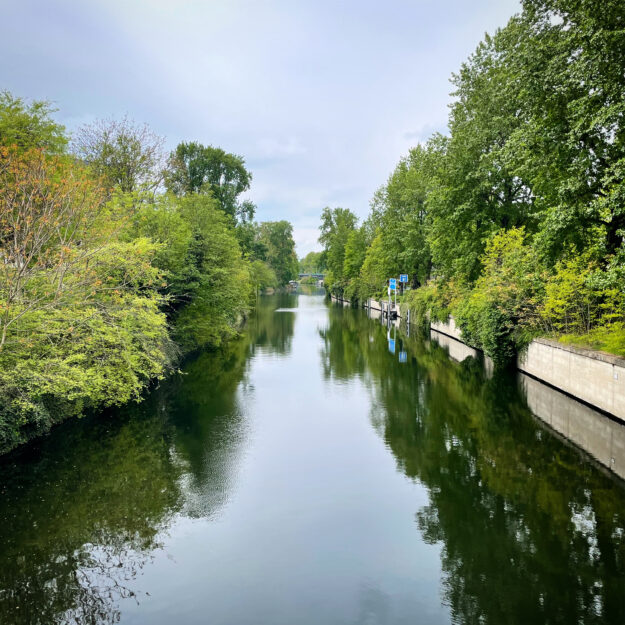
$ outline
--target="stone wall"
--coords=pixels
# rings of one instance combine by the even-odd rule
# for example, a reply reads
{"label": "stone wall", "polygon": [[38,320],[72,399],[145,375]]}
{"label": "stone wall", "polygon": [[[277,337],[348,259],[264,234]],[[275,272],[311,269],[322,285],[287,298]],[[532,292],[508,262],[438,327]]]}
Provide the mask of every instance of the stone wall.
{"label": "stone wall", "polygon": [[[519,370],[625,421],[625,359],[601,352],[573,347],[548,339],[536,339],[531,342],[526,351],[517,357],[517,366]],[[436,322],[431,323],[430,328],[462,342],[462,336],[452,316],[446,323]]]}
{"label": "stone wall", "polygon": [[526,352],[520,355],[517,360],[517,366],[520,370],[541,380],[625,421],[625,359],[600,352],[572,347],[552,340],[544,339],[535,339],[528,347]]}
{"label": "stone wall", "polygon": [[462,336],[460,331],[456,326],[454,318],[450,316],[447,322],[430,322],[430,328],[435,330],[440,333],[445,334],[459,341],[462,341]]}

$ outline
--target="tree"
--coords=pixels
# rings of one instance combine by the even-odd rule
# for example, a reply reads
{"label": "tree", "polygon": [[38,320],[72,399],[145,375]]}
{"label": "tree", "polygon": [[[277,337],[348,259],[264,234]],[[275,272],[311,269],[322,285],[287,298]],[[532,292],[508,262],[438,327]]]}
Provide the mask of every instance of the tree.
{"label": "tree", "polygon": [[274,271],[277,277],[279,284],[283,285],[297,277],[298,269],[298,263],[295,251],[295,243],[293,239],[293,230],[292,225],[287,221],[286,220],[271,222],[264,222],[260,224],[260,239],[266,245],[267,251],[267,262]]}
{"label": "tree", "polygon": [[327,207],[322,211],[319,242],[324,246],[326,266],[331,273],[332,279],[339,289],[343,289],[343,275],[345,256],[345,248],[349,235],[356,227],[357,219],[354,213],[348,209]]}
{"label": "tree", "polygon": [[365,232],[363,227],[353,230],[349,234],[345,246],[343,270],[343,277],[348,280],[357,278],[365,258],[367,248],[366,243]]}
{"label": "tree", "polygon": [[[251,203],[238,204],[239,195],[249,189],[252,177],[251,173],[245,168],[245,163],[242,157],[228,153],[221,149],[192,142],[186,143],[182,142],[171,153],[165,179],[167,189],[179,196],[194,193],[211,193],[220,203],[222,210],[232,217],[243,216],[247,219],[250,214]],[[253,217],[253,209],[249,218]]]}
{"label": "tree", "polygon": [[0,448],[11,447],[86,408],[120,404],[137,398],[150,380],[161,377],[172,359],[165,317],[160,311],[156,286],[160,281],[160,272],[151,264],[157,247],[146,239],[120,243],[115,235],[122,220],[112,213],[101,190],[88,175],[65,158],[48,157],[39,149],[21,151],[17,147],[0,149]]}
{"label": "tree", "polygon": [[408,156],[401,159],[385,185],[375,193],[372,210],[374,213],[375,227],[381,233],[387,256],[393,267],[392,274],[406,273],[410,275],[414,287],[424,284],[430,275],[432,267],[431,253],[428,238],[430,223],[427,202],[429,195],[438,183],[436,175],[443,153],[439,138],[435,137],[424,146],[420,145],[410,150]]}
{"label": "tree", "polygon": [[[519,114],[517,99],[510,95],[510,88],[520,89],[515,77],[503,61],[501,51],[501,35],[493,37],[487,36],[453,78],[455,101],[452,106],[449,121],[450,135],[449,139],[437,138],[438,144],[444,155],[436,169],[437,182],[428,198],[428,211],[431,217],[429,241],[435,267],[439,275],[471,281],[476,279],[480,271],[480,259],[487,238],[500,229],[524,226],[531,233],[535,228],[533,196],[526,182],[510,165],[506,150],[507,142],[511,136],[523,123],[523,116]],[[518,43],[519,33],[514,32],[512,39]]]}
{"label": "tree", "polygon": [[40,148],[51,154],[61,154],[65,152],[68,141],[65,131],[65,127],[53,121],[50,116],[56,111],[48,101],[34,101],[29,105],[21,98],[17,98],[7,91],[1,91],[0,96],[0,144],[8,147],[14,145],[23,150],[34,148]]}
{"label": "tree", "polygon": [[90,291],[96,279],[95,273],[89,266],[89,260],[103,244],[107,233],[106,211],[101,190],[89,181],[83,172],[70,168],[66,160],[59,158],[48,158],[39,148],[21,152],[16,147],[8,148],[0,147],[0,296],[3,300],[0,315],[0,352],[10,338],[10,330],[24,316],[34,311],[59,306],[77,291]]}
{"label": "tree", "polygon": [[147,124],[136,124],[127,117],[118,121],[113,119],[99,120],[91,124],[83,125],[77,132],[72,141],[72,152],[82,161],[89,166],[97,177],[101,177],[109,190],[116,188],[123,192],[130,193],[141,190],[154,191],[161,182],[164,163],[164,139],[152,131]]}
{"label": "tree", "polygon": [[311,251],[299,261],[299,268],[301,273],[321,273],[325,269],[322,252],[317,252]]}
{"label": "tree", "polygon": [[[503,59],[516,81],[510,83],[505,93],[523,114],[524,123],[517,128],[509,143],[509,160],[531,187],[541,214],[541,225],[538,240],[542,252],[552,264],[571,243],[581,252],[589,246],[600,246],[599,254],[611,255],[622,246],[625,227],[625,103],[625,83],[622,76],[625,64],[624,5],[618,0],[590,0],[583,2],[568,0],[524,0],[522,15],[511,22],[501,34]],[[521,38],[511,37],[513,31],[521,32]]]}
{"label": "tree", "polygon": [[131,239],[147,237],[159,245],[154,258],[154,265],[163,272],[162,293],[167,297],[174,336],[185,351],[217,345],[238,332],[240,322],[248,310],[251,291],[250,266],[242,257],[236,235],[229,220],[221,210],[217,201],[209,195],[192,194],[182,197],[166,194],[158,197],[154,203],[142,206],[134,216],[132,225],[126,235]]}
{"label": "tree", "polygon": [[278,286],[278,279],[274,271],[267,263],[260,260],[255,260],[251,262],[250,271],[251,279],[253,285],[262,291],[268,288],[273,288]]}
{"label": "tree", "polygon": [[360,271],[359,280],[359,291],[358,296],[362,299],[381,293],[385,290],[386,281],[392,275],[392,263],[387,257],[382,234],[378,231],[371,244],[367,249],[365,257]]}

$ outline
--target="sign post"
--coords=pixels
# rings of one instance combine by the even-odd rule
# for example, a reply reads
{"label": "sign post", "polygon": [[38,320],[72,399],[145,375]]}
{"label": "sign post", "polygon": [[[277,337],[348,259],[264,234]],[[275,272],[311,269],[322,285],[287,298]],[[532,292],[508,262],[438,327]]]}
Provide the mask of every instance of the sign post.
{"label": "sign post", "polygon": [[408,281],[408,274],[400,274],[399,281],[401,290],[399,294],[403,295],[405,285],[407,285]]}
{"label": "sign post", "polygon": [[395,304],[396,302],[396,296],[397,282],[395,278],[389,278],[389,285],[388,289],[389,301],[388,318],[390,322],[391,316],[391,295],[393,291],[395,295]]}

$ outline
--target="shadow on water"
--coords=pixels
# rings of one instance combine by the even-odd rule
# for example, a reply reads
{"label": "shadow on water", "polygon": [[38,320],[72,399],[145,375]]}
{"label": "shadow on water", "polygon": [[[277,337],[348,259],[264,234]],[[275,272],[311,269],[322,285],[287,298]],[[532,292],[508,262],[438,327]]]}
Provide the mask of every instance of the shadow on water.
{"label": "shadow on water", "polygon": [[293,316],[278,316],[279,322],[273,322],[275,307],[294,303],[293,296],[286,294],[261,301],[257,316],[251,319],[247,334],[218,353],[204,353],[184,365],[183,375],[173,377],[150,394],[144,403],[115,412],[66,423],[55,429],[50,436],[0,461],[0,623],[42,625],[57,623],[114,623],[120,619],[120,600],[132,598],[140,603],[142,594],[133,590],[134,581],[162,544],[162,536],[176,517],[213,518],[227,501],[236,476],[240,449],[246,435],[246,418],[239,400],[249,391],[245,384],[247,360],[257,348],[283,354],[290,349],[293,326]]}
{"label": "shadow on water", "polygon": [[[442,544],[443,593],[456,623],[624,623],[625,615],[625,487],[619,479],[602,471],[576,448],[552,434],[529,412],[525,390],[534,408],[549,403],[551,412],[571,412],[571,422],[582,413],[593,413],[592,427],[618,428],[622,437],[623,427],[568,398],[529,379],[519,384],[516,374],[490,374],[481,359],[471,356],[461,344],[441,347],[436,341],[396,334],[395,354],[391,354],[387,328],[361,314],[336,306],[330,312],[330,326],[322,332],[324,375],[345,380],[351,376],[368,377],[372,396],[371,422],[395,457],[402,473],[428,487],[430,503],[416,512],[416,523],[425,541]],[[406,352],[406,363],[399,363],[399,352]],[[558,397],[545,402],[547,392]]]}

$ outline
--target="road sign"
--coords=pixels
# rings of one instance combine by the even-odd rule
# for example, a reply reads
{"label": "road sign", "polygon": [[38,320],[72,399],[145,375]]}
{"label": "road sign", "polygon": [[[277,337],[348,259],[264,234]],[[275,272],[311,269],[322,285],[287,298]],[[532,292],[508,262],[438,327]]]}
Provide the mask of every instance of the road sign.
{"label": "road sign", "polygon": [[405,351],[400,351],[399,354],[399,362],[402,363],[406,363],[407,361],[407,352]]}
{"label": "road sign", "polygon": [[388,346],[390,353],[395,354],[395,343],[396,343],[395,339],[388,339]]}
{"label": "road sign", "polygon": [[399,279],[400,283],[407,283],[408,281],[408,274],[400,274],[400,275]]}
{"label": "road sign", "polygon": [[389,281],[389,288],[392,290],[396,290],[396,279],[394,278],[390,278]]}

